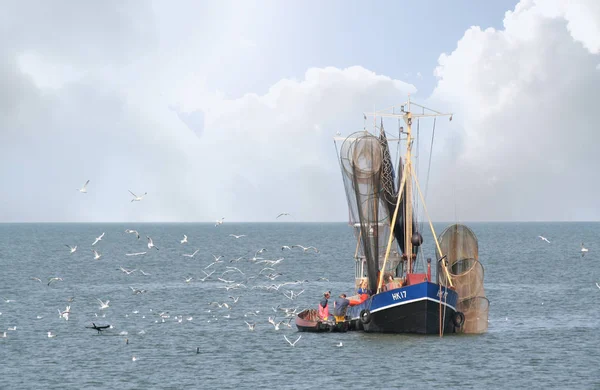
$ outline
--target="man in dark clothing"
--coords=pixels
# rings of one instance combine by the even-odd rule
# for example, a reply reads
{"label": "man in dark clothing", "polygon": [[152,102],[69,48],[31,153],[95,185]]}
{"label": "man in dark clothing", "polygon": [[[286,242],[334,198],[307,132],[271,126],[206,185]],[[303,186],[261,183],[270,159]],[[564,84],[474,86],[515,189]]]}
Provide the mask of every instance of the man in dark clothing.
{"label": "man in dark clothing", "polygon": [[341,294],[334,302],[334,315],[337,316],[345,316],[347,308],[350,302],[346,297],[346,294]]}

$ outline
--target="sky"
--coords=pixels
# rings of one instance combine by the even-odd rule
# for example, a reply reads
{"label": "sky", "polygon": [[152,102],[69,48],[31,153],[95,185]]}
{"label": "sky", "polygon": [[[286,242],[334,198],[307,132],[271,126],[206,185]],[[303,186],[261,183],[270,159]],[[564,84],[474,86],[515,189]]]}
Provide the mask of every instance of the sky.
{"label": "sky", "polygon": [[[600,97],[600,3],[594,0],[444,1],[398,2],[320,1],[180,1],[29,2],[9,2],[0,9],[0,180],[0,222],[209,222],[225,217],[225,221],[269,222],[282,212],[291,213],[290,221],[348,221],[348,208],[332,136],[338,131],[344,136],[364,128],[363,112],[384,108],[410,99],[441,111],[454,113],[453,122],[436,121],[434,144],[430,155],[432,121],[420,123],[418,175],[424,177],[431,157],[427,199],[428,214],[436,221],[598,221],[600,216],[597,197],[600,136],[593,115]],[[132,202],[130,192],[147,194],[141,202]],[[89,179],[87,194],[76,191]],[[392,130],[397,125],[391,118],[383,123]]]}

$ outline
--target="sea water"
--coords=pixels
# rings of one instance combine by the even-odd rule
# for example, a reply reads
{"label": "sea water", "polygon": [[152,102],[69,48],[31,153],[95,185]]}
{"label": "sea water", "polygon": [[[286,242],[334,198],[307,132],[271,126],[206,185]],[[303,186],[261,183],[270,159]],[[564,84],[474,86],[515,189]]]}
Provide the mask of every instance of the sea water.
{"label": "sea water", "polygon": [[[434,336],[373,334],[359,332],[310,334],[297,332],[292,320],[289,328],[282,308],[315,308],[324,291],[332,290],[332,297],[353,292],[355,238],[346,223],[226,223],[217,227],[211,224],[0,224],[0,335],[6,330],[7,338],[0,338],[0,389],[79,388],[136,389],[161,388],[357,388],[547,388],[584,389],[600,387],[600,288],[600,223],[468,223],[479,239],[479,259],[485,268],[485,290],[490,302],[489,328],[486,334]],[[431,235],[424,231],[424,253],[433,258]],[[319,252],[297,248],[281,250],[282,245],[316,246]],[[244,285],[228,291],[219,278]],[[101,333],[85,327],[92,324],[113,326]],[[58,315],[69,305],[71,314],[68,321]],[[147,248],[146,236],[151,236],[158,250]],[[142,237],[124,233],[126,229],[137,229]],[[284,321],[277,331],[268,320]],[[281,259],[275,267],[259,261]],[[108,309],[101,309],[99,300],[110,300]],[[582,241],[590,251],[583,257],[580,251]],[[95,261],[91,250],[95,249],[103,256]],[[282,285],[277,289],[269,286],[298,281],[303,283]],[[293,348],[283,337],[293,341],[302,336]],[[435,224],[438,235],[447,224]],[[130,253],[147,251],[143,256],[125,256]],[[90,245],[104,232],[104,238],[94,246]],[[66,245],[79,246],[72,255]],[[300,295],[289,300],[289,289]],[[137,270],[128,276],[119,269]],[[48,283],[50,277],[59,277],[64,280]],[[131,287],[147,291],[134,295]],[[193,258],[181,256],[199,250]],[[257,324],[251,332],[245,322]],[[546,236],[551,242],[543,242],[537,235]],[[189,243],[179,243],[185,233]],[[209,265],[220,255],[222,262]],[[246,235],[237,240],[229,234]],[[49,330],[57,337],[47,338]]]}

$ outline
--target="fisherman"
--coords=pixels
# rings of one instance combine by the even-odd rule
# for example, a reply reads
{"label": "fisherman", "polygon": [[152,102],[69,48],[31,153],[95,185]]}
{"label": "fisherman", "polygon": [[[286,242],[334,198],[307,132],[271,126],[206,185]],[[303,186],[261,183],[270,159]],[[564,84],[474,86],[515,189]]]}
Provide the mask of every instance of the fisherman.
{"label": "fisherman", "polygon": [[329,311],[328,300],[330,297],[331,292],[330,291],[326,291],[323,295],[323,300],[322,298],[319,304],[318,311],[319,320],[326,321],[329,319]]}
{"label": "fisherman", "polygon": [[341,319],[337,317],[341,317],[342,322],[343,321],[343,317],[345,317],[347,308],[351,302],[346,298],[346,294],[340,294],[340,295],[334,302],[334,315],[336,318],[336,320]]}

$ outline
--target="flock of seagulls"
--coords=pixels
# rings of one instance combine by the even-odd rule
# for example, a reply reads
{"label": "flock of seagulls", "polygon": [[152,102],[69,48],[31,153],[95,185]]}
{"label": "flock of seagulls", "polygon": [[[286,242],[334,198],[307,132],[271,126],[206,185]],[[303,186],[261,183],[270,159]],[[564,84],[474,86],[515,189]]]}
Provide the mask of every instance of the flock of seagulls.
{"label": "flock of seagulls", "polygon": [[[202,264],[201,276],[188,274],[180,280],[187,286],[198,286],[198,283],[208,283],[212,291],[222,290],[227,293],[228,299],[208,303],[209,308],[205,310],[208,322],[238,321],[251,332],[259,331],[261,322],[258,318],[261,314],[261,310],[254,310],[241,312],[236,308],[239,303],[248,299],[248,295],[242,291],[259,291],[281,297],[284,302],[298,303],[305,292],[304,286],[309,280],[280,280],[285,277],[285,272],[280,270],[281,264],[285,264],[285,257],[267,257],[271,253],[281,252],[263,247],[249,250],[246,255],[228,259],[225,255],[211,254],[196,248],[192,253],[184,253],[180,255],[194,261],[204,262],[207,256],[212,257],[212,261]],[[272,324],[272,331],[281,331],[292,328],[294,319],[301,306],[285,307],[280,304],[272,308],[273,312],[264,323]],[[88,322],[92,325],[86,327],[97,331],[97,335],[114,329],[111,325],[97,321],[113,311],[112,300],[106,297],[96,297],[98,312],[93,315],[98,319]],[[106,230],[96,237],[91,243],[94,260],[111,261],[115,255],[106,258],[99,252],[110,241],[114,234]],[[162,311],[154,322],[164,323],[170,320],[180,323],[193,320],[193,316],[181,315],[172,316],[166,311]],[[167,251],[177,250],[181,245],[195,245],[196,238],[183,233],[183,238],[177,238],[177,243],[166,244],[161,240]],[[302,249],[296,253],[316,254],[320,253],[317,247],[297,244],[275,247],[292,251]],[[138,268],[118,266],[118,270],[129,278],[135,278],[136,274],[146,276],[153,275]],[[74,297],[69,297],[69,304],[65,309],[58,309],[59,318],[68,322],[74,311],[70,302],[74,302]],[[132,235],[134,240],[139,240],[141,236],[136,229],[126,229],[123,234]],[[132,294],[138,295],[147,293],[147,289],[129,286]],[[159,250],[150,236],[146,234],[147,248]],[[293,341],[283,334],[284,340],[292,347],[296,347],[302,336]],[[63,244],[69,249],[68,255],[77,254],[78,245]],[[145,256],[149,251],[122,253],[126,256]],[[63,277],[55,276],[48,279],[47,285],[63,281]],[[227,234],[236,241],[248,236],[244,234]],[[56,338],[57,334],[48,329],[47,338]],[[31,276],[30,279],[41,283],[43,279]],[[225,218],[221,218],[216,226],[222,225]],[[320,278],[314,282],[319,283],[328,279]],[[247,241],[241,240],[239,245],[246,245]],[[5,299],[6,303],[14,300]],[[4,338],[9,338],[5,331]],[[127,331],[118,334],[126,335]],[[125,341],[129,345],[129,337]],[[10,327],[9,332],[16,328]],[[317,303],[309,302],[311,306]],[[119,307],[117,299],[115,305]],[[138,314],[137,310],[132,313]]]}
{"label": "flock of seagulls", "polygon": [[[227,321],[236,319],[251,332],[259,331],[261,310],[246,310],[242,313],[236,308],[240,300],[244,301],[248,296],[241,291],[260,291],[284,298],[289,302],[296,302],[306,290],[302,286],[309,280],[292,280],[282,281],[286,273],[279,270],[285,259],[284,257],[266,257],[270,252],[266,247],[248,251],[247,255],[229,259],[222,255],[211,254],[213,261],[205,265],[200,271],[203,276],[189,275],[182,278],[181,282],[188,286],[195,286],[199,283],[209,283],[211,290],[216,291],[221,289],[228,294],[228,301],[210,302],[205,312],[208,316],[207,322]],[[278,305],[272,308],[273,312],[264,323],[271,324],[274,331],[292,327],[292,322],[299,310],[299,306],[285,307]],[[112,232],[103,232],[91,242],[91,251],[95,260],[111,261],[112,257],[105,258],[100,252],[105,245],[100,242],[110,241]],[[104,318],[113,311],[112,300],[105,297],[97,297],[98,306],[94,314],[95,318]],[[155,323],[165,323],[170,319],[177,323],[194,320],[192,316],[176,315],[172,317],[167,310],[151,315],[157,315]],[[57,310],[61,320],[68,322],[74,311],[71,304],[76,299],[69,296],[66,308]],[[128,257],[146,256],[151,249],[159,250],[150,235],[146,235],[148,251],[122,253]],[[120,265],[117,269],[129,278],[134,278],[136,274],[147,276],[153,275],[138,268],[126,268]],[[302,249],[301,253],[319,253],[317,247],[298,245],[281,245],[281,251],[285,249],[292,251],[297,248]],[[194,261],[203,261],[207,253],[196,248],[192,253],[180,255]],[[95,320],[87,328],[95,330],[100,334],[113,329],[112,325],[102,324]],[[64,244],[69,250],[68,255],[77,256],[77,252],[81,245]],[[47,287],[58,282],[68,283],[58,276],[51,276],[47,282]],[[132,294],[137,295],[147,293],[147,289],[128,286]],[[141,202],[148,192],[140,196],[129,190],[132,197],[131,202]],[[138,241],[141,237],[140,233],[133,229],[125,229],[125,234],[130,234]],[[189,244],[192,239],[185,234],[178,240],[180,245]],[[302,336],[293,341],[283,334],[284,340],[292,347],[296,346]],[[83,194],[88,194],[89,179],[77,190]],[[237,241],[248,236],[245,234],[228,234]],[[57,334],[52,331],[47,331],[47,338],[57,338]],[[215,227],[223,225],[225,217],[216,220]],[[284,212],[277,215],[275,220],[292,214]],[[31,276],[31,280],[42,283],[42,278]],[[8,332],[17,331],[17,326],[8,327]],[[6,332],[0,332],[0,338],[9,338]],[[124,316],[137,315],[140,311],[136,310]],[[235,267],[232,263],[247,264],[246,268],[240,265]],[[13,302],[12,298],[3,300],[7,303]],[[174,249],[172,245],[167,247],[167,251]],[[319,278],[318,283],[327,278]],[[127,332],[121,332],[120,335],[127,335]],[[115,305],[120,307],[117,299]],[[138,360],[134,355],[132,361]],[[129,337],[125,341],[129,345]],[[37,319],[45,318],[38,315]],[[140,334],[146,333],[141,329]]]}

